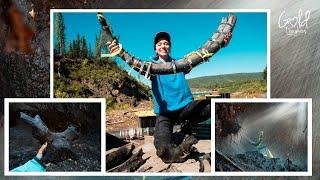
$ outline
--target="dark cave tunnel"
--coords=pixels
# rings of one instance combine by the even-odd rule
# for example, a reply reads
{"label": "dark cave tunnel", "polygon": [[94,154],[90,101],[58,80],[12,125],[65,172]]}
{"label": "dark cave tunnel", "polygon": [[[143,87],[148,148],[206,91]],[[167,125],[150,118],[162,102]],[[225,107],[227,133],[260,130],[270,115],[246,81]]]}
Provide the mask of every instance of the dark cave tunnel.
{"label": "dark cave tunnel", "polygon": [[226,103],[227,106],[233,106],[237,122],[241,127],[237,133],[226,135],[228,136],[220,136],[216,131],[216,148],[227,155],[234,156],[238,154],[243,154],[249,151],[255,151],[256,147],[252,144],[258,142],[259,135],[263,130],[263,134],[261,143],[269,149],[274,158],[290,159],[293,162],[307,170],[307,148],[308,143],[307,136],[308,138],[307,119],[308,119],[307,112],[307,103],[303,102],[296,103],[290,102],[282,103]]}

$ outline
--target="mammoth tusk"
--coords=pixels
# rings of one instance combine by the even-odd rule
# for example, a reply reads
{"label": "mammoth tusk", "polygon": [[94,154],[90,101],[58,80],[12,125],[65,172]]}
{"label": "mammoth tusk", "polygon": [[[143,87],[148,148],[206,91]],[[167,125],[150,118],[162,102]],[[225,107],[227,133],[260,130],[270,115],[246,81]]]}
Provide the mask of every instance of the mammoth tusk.
{"label": "mammoth tusk", "polygon": [[[232,33],[236,23],[237,18],[235,14],[229,14],[228,18],[224,17],[218,27],[217,32],[213,33],[212,37],[199,49],[188,54],[182,59],[178,60],[174,63],[168,62],[170,63],[159,64],[139,59],[128,53],[121,45],[120,51],[113,54],[105,55],[105,57],[111,57],[116,54],[122,58],[126,63],[139,73],[148,77],[155,74],[172,74],[180,72],[188,72],[194,67],[204,62],[209,60],[215,53],[223,47],[226,47],[227,45],[224,41],[227,34]],[[98,19],[103,29],[110,41],[118,39],[112,34],[111,26],[107,23],[106,18],[105,18],[102,13],[97,13]]]}

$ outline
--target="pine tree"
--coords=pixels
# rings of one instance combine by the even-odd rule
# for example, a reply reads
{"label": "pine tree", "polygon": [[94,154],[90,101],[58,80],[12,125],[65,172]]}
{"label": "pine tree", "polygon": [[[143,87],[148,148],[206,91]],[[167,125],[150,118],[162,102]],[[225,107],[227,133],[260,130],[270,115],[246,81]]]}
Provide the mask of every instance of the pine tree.
{"label": "pine tree", "polygon": [[82,58],[87,58],[88,56],[88,49],[85,37],[83,36],[82,35],[81,42],[81,53],[82,57],[81,55]]}
{"label": "pine tree", "polygon": [[91,59],[93,58],[93,53],[91,47],[90,43],[89,45],[88,43],[88,58]]}
{"label": "pine tree", "polygon": [[69,43],[68,52],[68,56],[69,58],[73,58],[73,49],[72,42]]}
{"label": "pine tree", "polygon": [[76,56],[76,42],[77,41],[73,40],[72,45],[73,49],[72,47],[72,57],[75,58]]}
{"label": "pine tree", "polygon": [[57,48],[56,46],[57,51],[60,56],[64,56],[65,46],[65,27],[64,20],[62,14],[63,13],[56,13],[55,20],[55,32],[57,43]]}
{"label": "pine tree", "polygon": [[263,78],[266,82],[267,80],[267,68],[266,66],[263,72]]}
{"label": "pine tree", "polygon": [[81,46],[80,48],[81,45],[80,40],[80,36],[81,35],[77,34],[75,42],[75,47],[74,45],[75,53],[75,57],[79,58],[80,56],[81,58],[81,51],[80,53]]}
{"label": "pine tree", "polygon": [[95,56],[98,61],[100,58],[101,51],[100,44],[100,36],[101,32],[100,30],[99,35],[96,35],[95,42]]}
{"label": "pine tree", "polygon": [[100,42],[99,40],[100,51],[107,52],[109,52],[109,47],[108,49],[107,43],[108,39],[106,34],[100,31]]}

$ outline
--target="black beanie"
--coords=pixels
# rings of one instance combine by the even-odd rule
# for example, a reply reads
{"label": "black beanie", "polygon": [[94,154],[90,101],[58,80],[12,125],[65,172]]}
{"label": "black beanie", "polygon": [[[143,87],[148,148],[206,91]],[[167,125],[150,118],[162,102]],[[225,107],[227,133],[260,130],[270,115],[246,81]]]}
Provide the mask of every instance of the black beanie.
{"label": "black beanie", "polygon": [[154,50],[156,45],[156,44],[160,39],[164,39],[168,40],[170,46],[171,44],[170,35],[166,32],[161,32],[157,33],[154,39]]}

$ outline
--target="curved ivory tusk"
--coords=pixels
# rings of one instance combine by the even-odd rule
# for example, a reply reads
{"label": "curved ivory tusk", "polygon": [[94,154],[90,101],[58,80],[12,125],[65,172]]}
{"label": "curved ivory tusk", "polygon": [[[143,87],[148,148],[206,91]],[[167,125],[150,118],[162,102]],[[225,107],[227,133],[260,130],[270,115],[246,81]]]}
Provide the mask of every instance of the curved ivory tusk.
{"label": "curved ivory tusk", "polygon": [[[218,50],[227,45],[224,41],[225,38],[228,33],[232,33],[235,26],[237,17],[233,14],[229,14],[229,17],[227,18],[224,17],[218,27],[217,32],[213,33],[212,37],[199,49],[188,54],[183,58],[174,62],[170,62],[162,64],[158,64],[151,62],[144,61],[140,59],[133,56],[126,51],[122,47],[122,51],[118,54],[121,58],[135,70],[141,74],[147,77],[154,74],[172,74],[180,72],[188,72],[194,67],[200,64],[205,61],[208,61]],[[114,39],[118,40],[112,33],[111,27],[107,23],[105,18],[102,13],[97,13],[98,19],[104,31],[109,39],[113,40]]]}

